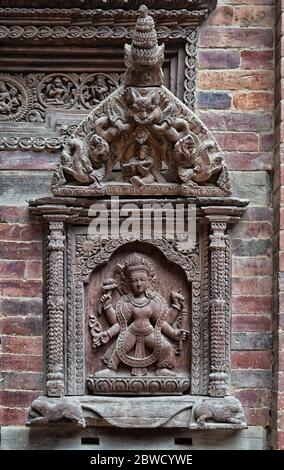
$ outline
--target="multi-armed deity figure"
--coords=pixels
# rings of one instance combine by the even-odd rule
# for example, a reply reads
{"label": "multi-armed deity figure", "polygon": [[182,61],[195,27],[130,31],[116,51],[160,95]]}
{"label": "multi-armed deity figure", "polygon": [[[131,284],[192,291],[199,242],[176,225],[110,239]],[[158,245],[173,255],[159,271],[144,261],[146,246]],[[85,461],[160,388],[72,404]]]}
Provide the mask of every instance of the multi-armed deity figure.
{"label": "multi-armed deity figure", "polygon": [[[185,341],[188,333],[185,329],[174,327],[169,323],[176,324],[175,320],[181,313],[186,314],[183,309],[184,297],[178,292],[171,292],[172,303],[170,309],[166,301],[154,288],[157,282],[157,270],[151,260],[145,256],[135,253],[127,257],[123,265],[117,265],[116,274],[116,279],[109,279],[104,282],[103,293],[100,302],[101,311],[105,316],[110,326],[106,331],[101,331],[93,336],[95,349],[101,345],[106,343],[117,336],[116,340],[107,351],[103,358],[108,367],[95,374],[101,376],[115,375],[120,363],[130,367],[132,375],[146,375],[148,367],[153,366],[158,376],[175,375],[173,357],[178,343]],[[122,295],[115,306],[112,303],[112,292],[116,287]],[[94,319],[93,316],[89,325],[92,326]]]}

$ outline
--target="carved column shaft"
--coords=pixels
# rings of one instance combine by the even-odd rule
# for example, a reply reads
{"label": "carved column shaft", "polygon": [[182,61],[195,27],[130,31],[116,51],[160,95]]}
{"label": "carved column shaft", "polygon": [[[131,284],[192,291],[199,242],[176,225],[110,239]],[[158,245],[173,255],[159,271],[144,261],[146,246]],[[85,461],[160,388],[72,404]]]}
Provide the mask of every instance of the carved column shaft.
{"label": "carved column shaft", "polygon": [[226,363],[226,284],[228,281],[226,278],[226,244],[227,236],[225,233],[227,226],[226,222],[214,222],[211,223],[212,234],[210,235],[211,269],[211,299],[210,303],[211,325],[211,369],[209,378],[210,382],[209,391],[211,396],[225,396],[228,392],[228,373]]}
{"label": "carved column shaft", "polygon": [[64,310],[64,252],[65,246],[64,223],[60,222],[49,221],[49,228],[50,230],[48,247],[49,255],[49,273],[47,299],[47,382],[47,395],[56,397],[64,395],[64,367],[63,344]]}

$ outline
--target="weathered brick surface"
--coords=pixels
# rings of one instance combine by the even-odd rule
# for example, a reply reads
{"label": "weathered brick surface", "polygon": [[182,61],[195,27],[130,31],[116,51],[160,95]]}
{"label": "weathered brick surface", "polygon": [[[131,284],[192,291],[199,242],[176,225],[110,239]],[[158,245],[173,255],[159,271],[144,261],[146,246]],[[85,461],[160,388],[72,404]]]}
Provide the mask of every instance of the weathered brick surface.
{"label": "weathered brick surface", "polygon": [[275,98],[275,161],[273,202],[275,209],[275,217],[274,230],[275,228],[274,259],[275,270],[274,277],[274,303],[275,307],[274,318],[274,326],[273,371],[273,382],[271,410],[271,425],[273,431],[271,435],[271,444],[274,449],[280,449],[284,450],[284,441],[283,437],[284,427],[284,405],[281,394],[284,386],[284,377],[282,376],[284,343],[283,323],[281,323],[281,315],[284,310],[284,289],[283,280],[284,276],[283,237],[281,232],[284,224],[283,201],[284,188],[283,165],[283,152],[282,143],[284,139],[283,112],[283,98],[284,94],[283,79],[283,58],[284,54],[283,39],[284,26],[283,17],[283,2],[279,0],[276,3],[276,32],[275,36],[276,42],[275,53],[276,57]]}
{"label": "weathered brick surface", "polygon": [[1,374],[2,384],[2,388],[6,390],[34,390],[43,391],[43,373],[27,372],[18,371],[16,372],[9,372],[11,371],[4,372],[4,370]]}

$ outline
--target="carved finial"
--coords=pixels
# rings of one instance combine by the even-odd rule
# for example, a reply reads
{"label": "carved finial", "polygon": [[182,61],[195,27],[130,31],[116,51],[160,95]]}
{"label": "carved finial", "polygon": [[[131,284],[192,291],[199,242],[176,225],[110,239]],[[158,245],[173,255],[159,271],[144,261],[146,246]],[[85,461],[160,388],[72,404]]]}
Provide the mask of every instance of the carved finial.
{"label": "carved finial", "polygon": [[146,18],[146,16],[148,16],[149,11],[147,7],[148,6],[142,5],[141,5],[140,9],[139,7],[140,17],[142,17]]}
{"label": "carved finial", "polygon": [[164,43],[160,47],[158,44],[154,20],[149,14],[148,8],[144,5],[142,5],[139,10],[140,15],[137,20],[136,26],[133,34],[132,45],[125,45],[125,62],[128,69],[126,76],[125,84],[135,86],[158,86],[162,84],[162,73],[161,68],[164,58]]}

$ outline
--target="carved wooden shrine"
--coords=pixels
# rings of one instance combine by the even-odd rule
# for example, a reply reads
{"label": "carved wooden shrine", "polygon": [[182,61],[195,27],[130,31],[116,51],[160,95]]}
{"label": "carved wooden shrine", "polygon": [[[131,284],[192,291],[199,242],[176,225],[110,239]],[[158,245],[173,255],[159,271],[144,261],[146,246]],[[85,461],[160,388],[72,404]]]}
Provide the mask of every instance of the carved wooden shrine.
{"label": "carved wooden shrine", "polygon": [[[248,202],[232,198],[229,177],[221,150],[211,134],[190,108],[163,85],[164,44],[158,44],[154,20],[145,5],[139,11],[135,28],[125,46],[125,75],[117,82],[107,74],[80,79],[81,94],[74,93],[78,84],[57,73],[40,81],[39,105],[34,112],[40,120],[48,106],[71,106],[80,95],[81,104],[90,110],[64,142],[58,165],[53,177],[51,189],[55,196],[30,202],[31,212],[46,224],[44,302],[46,354],[46,394],[32,402],[29,418],[31,425],[58,423],[79,426],[105,425],[129,428],[166,427],[194,428],[246,428],[241,403],[230,394],[230,341],[231,323],[230,264],[231,252],[229,231],[242,215]],[[178,232],[168,236],[169,215],[176,228],[181,207],[187,215],[189,209],[196,208],[196,243],[187,245]],[[18,117],[21,101],[10,80],[0,83],[0,111],[9,116],[8,109]],[[151,216],[160,205],[160,237],[154,233]],[[136,231],[129,232],[129,210],[132,214],[131,225]],[[185,225],[193,222],[188,215]],[[100,212],[100,226],[96,225]]]}

